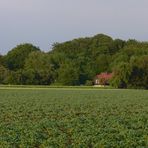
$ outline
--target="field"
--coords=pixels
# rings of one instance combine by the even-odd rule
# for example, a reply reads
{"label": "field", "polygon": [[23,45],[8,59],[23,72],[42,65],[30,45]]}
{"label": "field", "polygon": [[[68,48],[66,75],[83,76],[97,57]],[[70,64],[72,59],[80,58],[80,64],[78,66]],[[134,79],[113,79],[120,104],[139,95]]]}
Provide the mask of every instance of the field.
{"label": "field", "polygon": [[110,148],[113,147],[141,147],[145,148],[148,147],[148,91],[140,90],[116,90],[110,89],[106,90],[100,89],[87,89],[69,88],[71,89],[63,88],[46,88],[37,89],[31,88],[10,89],[4,88],[0,90],[0,147],[37,147],[51,147],[56,148],[60,147],[64,148],[79,147],[97,147],[95,148],[104,147]]}

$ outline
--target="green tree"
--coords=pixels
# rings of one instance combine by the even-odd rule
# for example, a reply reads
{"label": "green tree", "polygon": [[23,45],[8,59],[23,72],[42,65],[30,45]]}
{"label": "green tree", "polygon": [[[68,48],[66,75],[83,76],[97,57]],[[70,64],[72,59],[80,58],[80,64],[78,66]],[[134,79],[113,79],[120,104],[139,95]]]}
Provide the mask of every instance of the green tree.
{"label": "green tree", "polygon": [[57,82],[61,84],[62,85],[66,85],[70,86],[75,85],[79,85],[79,70],[77,66],[73,63],[71,62],[67,62],[69,63],[65,63],[62,65],[61,66],[58,71],[58,78]]}
{"label": "green tree", "polygon": [[47,84],[51,84],[53,82],[54,78],[54,71],[53,66],[50,62],[50,57],[47,53],[39,52],[32,52],[28,57],[25,62],[25,68],[24,68],[27,79],[27,83],[47,85]]}
{"label": "green tree", "polygon": [[110,55],[100,54],[97,58],[96,56],[96,60],[94,64],[95,64],[95,68],[97,73],[106,72],[110,71],[109,67],[111,60],[111,56]]}
{"label": "green tree", "polygon": [[124,48],[126,42],[122,40],[118,39],[115,39],[109,46],[110,51],[110,55],[111,53],[112,55],[118,52],[119,52],[119,49],[120,51],[123,47]]}
{"label": "green tree", "polygon": [[138,88],[144,88],[148,89],[148,55],[143,55],[145,56],[137,57],[133,57],[130,62],[132,66],[132,70],[130,78],[130,83],[131,87]]}
{"label": "green tree", "polygon": [[19,45],[11,50],[12,51],[9,51],[7,55],[4,57],[5,63],[8,69],[12,70],[16,70],[24,68],[25,61],[29,54],[34,51],[39,51],[40,49],[36,47],[31,44],[21,44]]}
{"label": "green tree", "polygon": [[92,81],[96,74],[103,72],[113,72],[114,76],[111,82],[112,86],[125,88],[130,87],[139,88],[147,88],[148,80],[147,82],[148,69],[147,65],[148,47],[148,42],[140,42],[135,40],[131,40],[125,41],[118,39],[113,40],[111,37],[103,34],[99,34],[92,37],[80,38],[65,42],[61,43],[55,43],[51,51],[47,53],[40,52],[40,49],[36,47],[31,44],[23,44],[19,45],[11,50],[7,55],[3,56],[0,55],[0,63],[1,67],[0,69],[1,73],[0,78],[1,83],[20,84],[44,84],[59,83],[63,85],[82,85],[87,84]]}
{"label": "green tree", "polygon": [[21,85],[25,84],[24,75],[23,74],[23,70],[19,69],[21,70],[14,71],[10,71],[8,77],[7,75],[6,83],[9,84],[17,85]]}
{"label": "green tree", "polygon": [[127,88],[129,83],[129,79],[131,75],[131,66],[127,63],[121,63],[117,65],[113,70],[113,77],[111,81],[111,85],[117,88]]}
{"label": "green tree", "polygon": [[6,82],[7,77],[8,78],[9,73],[8,69],[7,69],[2,65],[0,63],[0,84],[5,84]]}

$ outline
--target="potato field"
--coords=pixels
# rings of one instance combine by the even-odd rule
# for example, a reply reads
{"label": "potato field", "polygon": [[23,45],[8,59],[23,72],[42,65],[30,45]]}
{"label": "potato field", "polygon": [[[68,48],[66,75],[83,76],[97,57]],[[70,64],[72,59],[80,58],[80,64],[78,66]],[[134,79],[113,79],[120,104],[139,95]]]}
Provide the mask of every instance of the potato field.
{"label": "potato field", "polygon": [[139,147],[148,148],[148,91],[144,90],[130,90],[98,89],[60,88],[32,88],[10,89],[4,88],[6,89],[0,89],[0,147],[5,148],[42,148],[46,147],[57,148],[81,148],[85,147],[92,148],[110,148],[112,147],[131,148]]}

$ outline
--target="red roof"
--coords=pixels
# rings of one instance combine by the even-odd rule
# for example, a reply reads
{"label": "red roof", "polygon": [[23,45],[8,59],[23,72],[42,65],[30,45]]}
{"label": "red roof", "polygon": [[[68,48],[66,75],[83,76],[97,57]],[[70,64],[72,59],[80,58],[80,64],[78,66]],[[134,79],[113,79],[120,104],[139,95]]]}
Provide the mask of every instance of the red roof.
{"label": "red roof", "polygon": [[112,78],[113,77],[113,73],[102,73],[96,76],[96,77],[100,79],[108,79],[108,80]]}

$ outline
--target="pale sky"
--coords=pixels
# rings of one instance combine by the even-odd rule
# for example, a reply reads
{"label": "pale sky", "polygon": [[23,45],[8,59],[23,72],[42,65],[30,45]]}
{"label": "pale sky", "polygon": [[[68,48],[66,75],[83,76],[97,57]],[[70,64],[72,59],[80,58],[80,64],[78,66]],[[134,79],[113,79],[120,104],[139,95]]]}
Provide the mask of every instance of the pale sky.
{"label": "pale sky", "polygon": [[133,38],[144,41],[148,41],[148,0],[0,0],[0,53],[4,54],[20,43],[31,43],[41,48],[42,50],[47,51],[49,50],[51,45],[55,42],[61,42],[74,39],[74,38],[81,37],[92,36],[99,33],[103,33],[112,36],[113,38],[117,38],[126,39]]}

